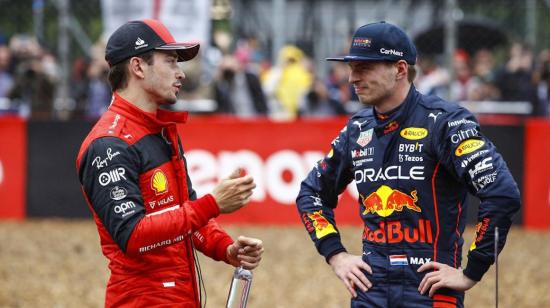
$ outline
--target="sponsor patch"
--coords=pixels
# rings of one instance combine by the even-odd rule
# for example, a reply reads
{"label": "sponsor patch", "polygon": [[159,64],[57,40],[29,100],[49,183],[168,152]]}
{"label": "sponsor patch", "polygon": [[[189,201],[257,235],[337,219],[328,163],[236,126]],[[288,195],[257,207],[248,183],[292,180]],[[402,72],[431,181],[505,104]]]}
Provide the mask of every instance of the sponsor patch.
{"label": "sponsor patch", "polygon": [[165,194],[168,190],[168,180],[166,176],[162,170],[160,169],[156,169],[151,178],[151,188],[155,191],[156,195]]}
{"label": "sponsor patch", "polygon": [[126,201],[128,202],[124,202],[114,207],[114,212],[117,214],[122,214],[122,217],[124,217],[135,212],[136,205],[135,205],[133,201]]}
{"label": "sponsor patch", "polygon": [[398,129],[399,127],[399,123],[396,121],[392,121],[384,127],[383,134],[386,134],[394,131]]}
{"label": "sponsor patch", "polygon": [[313,199],[313,205],[315,206],[322,207],[323,205],[322,206],[322,201],[320,197],[316,196],[311,196],[309,197]]}
{"label": "sponsor patch", "polygon": [[483,150],[478,152],[477,152],[466,158],[461,162],[461,167],[466,168],[471,161],[472,163],[472,161],[480,156],[485,154],[489,152],[489,150]]}
{"label": "sponsor patch", "polygon": [[125,173],[125,169],[121,167],[116,168],[110,171],[101,173],[98,178],[98,180],[101,186],[105,186],[111,183],[114,183],[119,181],[123,179],[126,180]]}
{"label": "sponsor patch", "polygon": [[354,174],[355,178],[354,178],[357,184],[365,182],[376,182],[380,180],[386,181],[387,180],[424,180],[424,166],[412,166],[409,170],[404,166],[391,165],[384,168],[379,168],[378,170],[371,168],[367,168],[360,170],[356,170]]}
{"label": "sponsor patch", "polygon": [[418,227],[405,226],[401,224],[401,221],[386,221],[384,220],[379,222],[378,229],[373,230],[367,225],[365,226],[362,238],[367,241],[378,243],[387,243],[391,244],[404,242],[409,243],[433,243],[433,236],[431,224],[430,220],[420,219],[418,221]]}
{"label": "sponsor patch", "polygon": [[372,141],[373,130],[372,128],[364,132],[360,132],[360,134],[356,142],[361,146],[363,147],[370,143],[371,139]]}
{"label": "sponsor patch", "polygon": [[474,169],[472,169],[468,170],[469,173],[471,178],[473,178],[478,174],[488,170],[492,170],[493,168],[493,166],[491,162],[492,161],[492,157],[488,157],[483,160],[477,163],[474,167]]}
{"label": "sponsor patch", "polygon": [[484,236],[488,229],[488,226],[490,222],[490,218],[485,218],[481,221],[483,222],[478,222],[476,225],[476,229],[475,238],[471,245],[469,249],[469,251],[475,250],[477,247],[477,243],[481,242],[482,241]]}
{"label": "sponsor patch", "polygon": [[442,115],[442,112],[438,112],[437,114],[433,113],[431,113],[427,116],[430,118],[433,118],[434,123],[436,122],[437,118],[441,113]]}
{"label": "sponsor patch", "polygon": [[360,129],[358,130],[362,130],[362,126],[368,122],[366,120],[362,122],[357,121],[353,121],[352,124],[353,125],[357,126]]}
{"label": "sponsor patch", "polygon": [[96,156],[92,162],[92,166],[96,166],[98,170],[104,167],[108,166],[109,162],[115,157],[121,154],[117,151],[113,153],[112,148],[108,148],[106,151],[106,158],[102,158],[101,156]]}
{"label": "sponsor patch", "polygon": [[360,150],[356,149],[351,151],[351,155],[352,159],[361,158],[374,155],[374,147],[371,147],[363,149]]}
{"label": "sponsor patch", "polygon": [[370,47],[372,42],[370,38],[360,37],[355,37],[353,40],[352,46],[355,47],[361,47],[365,48],[366,47]]}
{"label": "sponsor patch", "polygon": [[403,266],[408,265],[407,255],[390,255],[389,257],[390,261],[390,265],[395,266]]}
{"label": "sponsor patch", "polygon": [[472,124],[477,125],[477,123],[473,121],[462,118],[462,119],[454,121],[451,121],[447,122],[448,126],[448,127],[452,127],[464,124]]}
{"label": "sponsor patch", "polygon": [[334,227],[322,214],[322,210],[318,210],[320,211],[315,211],[311,214],[306,214],[313,223],[313,226],[315,230],[316,236],[319,240],[320,239],[324,237],[329,234],[336,233],[338,233],[337,232]]}
{"label": "sponsor patch", "polygon": [[424,138],[428,135],[428,131],[424,128],[409,127],[401,130],[400,135],[404,138],[410,140],[419,140]]}
{"label": "sponsor patch", "polygon": [[121,200],[127,197],[127,190],[123,187],[116,186],[112,188],[110,192],[110,198],[113,200]]}
{"label": "sponsor patch", "polygon": [[381,54],[385,54],[388,55],[388,54],[402,57],[403,56],[403,52],[402,51],[398,51],[393,49],[389,49],[381,48],[380,51]]}
{"label": "sponsor patch", "polygon": [[455,152],[455,156],[460,157],[460,156],[474,152],[484,146],[485,142],[481,140],[473,139],[463,141],[456,149]]}
{"label": "sponsor patch", "polygon": [[475,127],[467,129],[463,130],[460,130],[451,136],[451,143],[456,144],[463,140],[464,140],[479,136],[479,133]]}
{"label": "sponsor patch", "polygon": [[135,46],[136,44],[135,50],[137,50],[143,48],[148,47],[148,45],[144,40],[139,37],[138,37],[136,41],[135,42]]}
{"label": "sponsor patch", "polygon": [[424,144],[417,142],[414,144],[399,144],[398,152],[403,153],[405,152],[408,153],[418,153],[422,152],[423,146]]}
{"label": "sponsor patch", "polygon": [[478,191],[482,189],[487,185],[494,182],[497,178],[498,171],[494,171],[493,173],[481,176],[481,177],[476,180],[472,182],[472,184],[476,189]]}
{"label": "sponsor patch", "polygon": [[382,184],[378,189],[367,196],[360,195],[361,202],[364,207],[364,209],[361,215],[376,214],[382,217],[388,217],[395,211],[402,212],[405,208],[417,212],[421,212],[421,208],[417,204],[418,199],[416,190],[413,190],[410,195]]}

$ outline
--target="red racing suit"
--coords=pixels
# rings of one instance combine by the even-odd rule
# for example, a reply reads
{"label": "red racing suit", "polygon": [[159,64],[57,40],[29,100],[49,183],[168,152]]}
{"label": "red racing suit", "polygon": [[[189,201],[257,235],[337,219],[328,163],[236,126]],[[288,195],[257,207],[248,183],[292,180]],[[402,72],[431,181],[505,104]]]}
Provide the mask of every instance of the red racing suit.
{"label": "red racing suit", "polygon": [[105,307],[150,307],[168,304],[172,307],[198,307],[200,299],[196,279],[194,248],[214,259],[226,261],[226,249],[233,241],[219,226],[213,218],[219,215],[219,209],[213,197],[209,194],[197,199],[186,169],[186,162],[175,124],[185,122],[188,114],[158,110],[155,114],[144,112],[114,93],[112,103],[107,112],[102,116],[84,141],[78,154],[76,164],[83,192],[92,212],[98,229],[103,254],[108,258],[111,275],[107,286]]}

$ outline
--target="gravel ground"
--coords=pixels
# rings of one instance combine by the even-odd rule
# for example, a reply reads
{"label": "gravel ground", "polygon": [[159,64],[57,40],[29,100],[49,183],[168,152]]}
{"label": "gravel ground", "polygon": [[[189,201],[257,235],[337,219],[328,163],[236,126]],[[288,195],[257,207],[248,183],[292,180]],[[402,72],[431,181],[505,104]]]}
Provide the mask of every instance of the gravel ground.
{"label": "gravel ground", "polygon": [[[106,260],[100,253],[99,241],[94,222],[87,220],[49,220],[28,220],[24,222],[0,221],[0,307],[102,307],[104,298],[104,288],[109,275]],[[266,250],[262,264],[255,272],[248,308],[268,307],[330,308],[335,307],[349,307],[349,300],[346,289],[333,274],[329,267],[317,253],[302,227],[242,227],[230,226],[226,228],[233,237],[242,234],[263,239]],[[550,293],[548,287],[550,268],[544,264],[550,259],[550,249],[544,249],[550,240],[550,233],[527,231],[520,228],[513,228],[506,247],[500,258],[500,307],[550,307]],[[200,259],[207,290],[207,307],[224,307],[233,269],[224,264],[215,262],[205,258]],[[491,268],[482,281],[466,294],[466,307],[494,307],[494,289],[495,279],[494,268]],[[343,241],[351,252],[357,253],[360,246],[360,227],[342,227]],[[465,235],[468,246],[473,236],[473,229],[468,229]]]}

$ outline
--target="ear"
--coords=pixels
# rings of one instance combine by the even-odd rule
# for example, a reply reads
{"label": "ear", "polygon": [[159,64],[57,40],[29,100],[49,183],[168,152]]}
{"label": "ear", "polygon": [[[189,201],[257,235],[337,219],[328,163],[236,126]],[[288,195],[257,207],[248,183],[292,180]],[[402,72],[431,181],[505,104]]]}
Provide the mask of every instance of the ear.
{"label": "ear", "polygon": [[129,60],[129,64],[128,67],[130,75],[132,75],[139,79],[144,79],[144,72],[145,66],[146,64],[144,60],[138,57],[133,57]]}
{"label": "ear", "polygon": [[397,72],[396,76],[396,80],[405,79],[407,79],[408,70],[408,66],[407,62],[403,60],[399,60],[396,64]]}

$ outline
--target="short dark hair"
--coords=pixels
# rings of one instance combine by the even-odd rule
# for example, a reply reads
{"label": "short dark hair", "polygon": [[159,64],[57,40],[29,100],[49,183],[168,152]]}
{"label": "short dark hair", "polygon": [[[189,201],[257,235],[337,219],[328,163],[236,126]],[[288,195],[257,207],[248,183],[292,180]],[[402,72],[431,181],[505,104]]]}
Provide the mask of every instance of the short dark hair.
{"label": "short dark hair", "polygon": [[[131,58],[129,58],[121,62],[110,67],[109,73],[108,77],[112,92],[126,88],[128,81],[128,65]],[[147,64],[152,65],[153,63],[153,58],[154,50],[151,50],[136,56],[144,60]]]}

